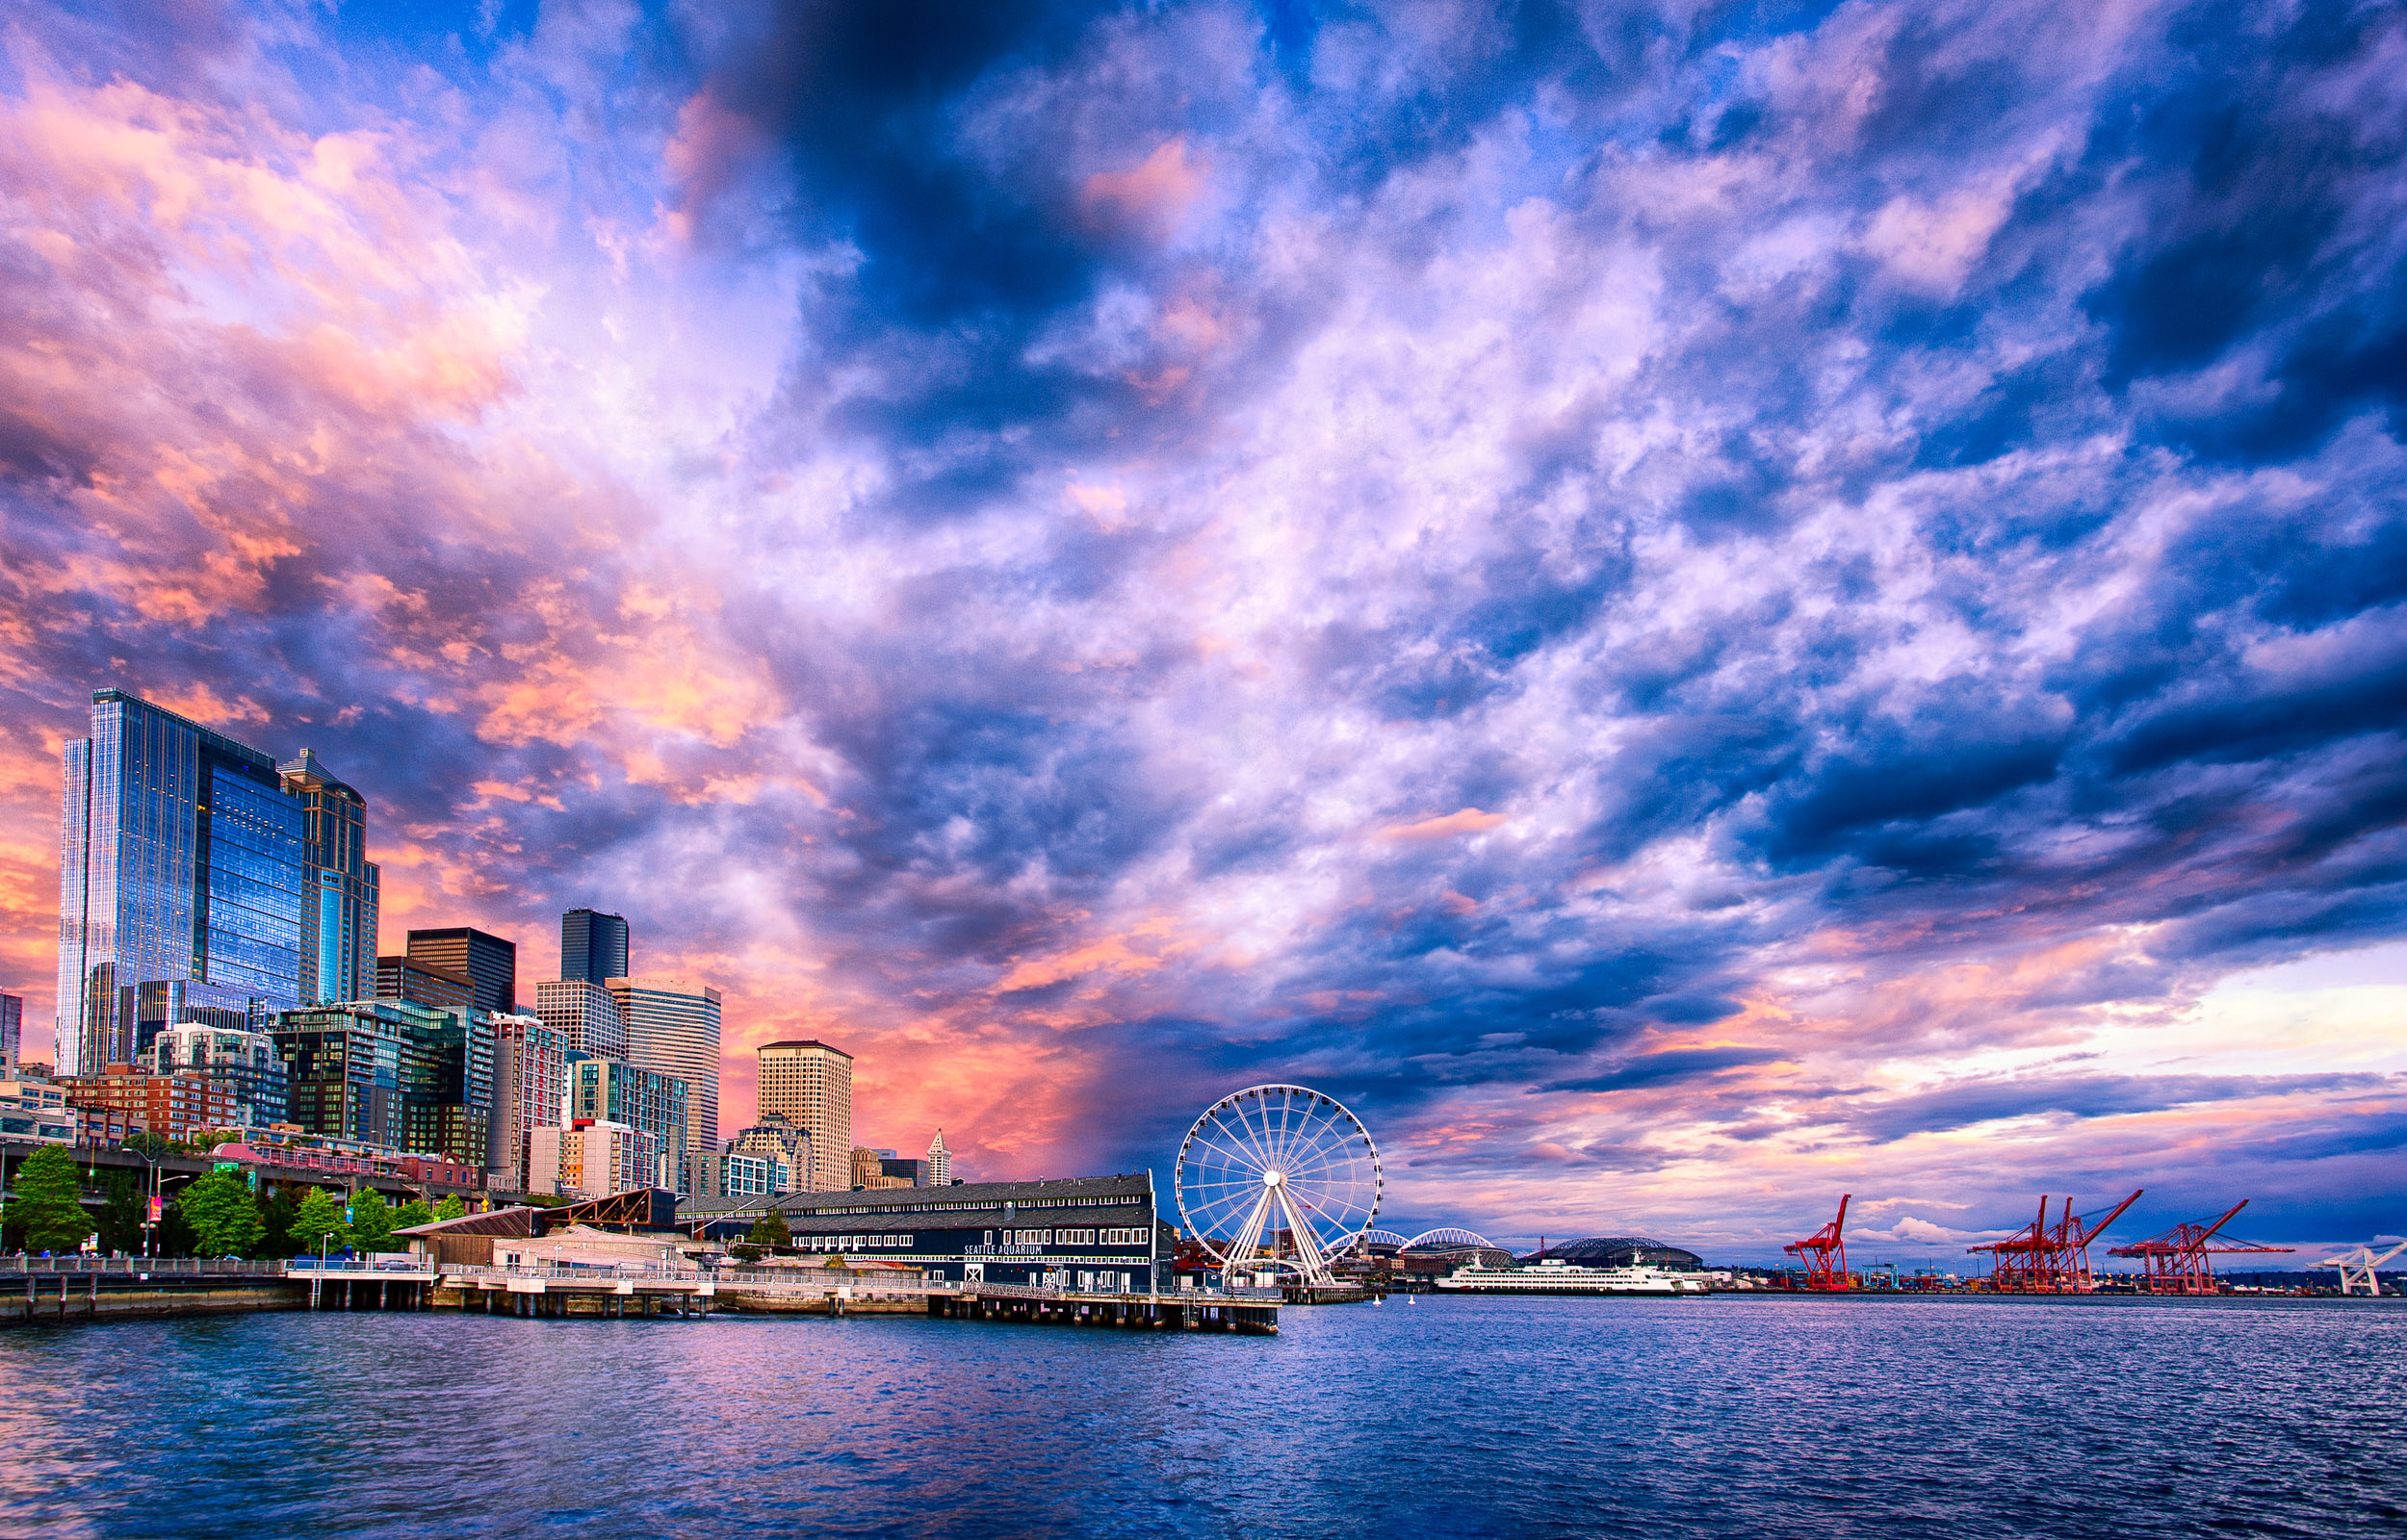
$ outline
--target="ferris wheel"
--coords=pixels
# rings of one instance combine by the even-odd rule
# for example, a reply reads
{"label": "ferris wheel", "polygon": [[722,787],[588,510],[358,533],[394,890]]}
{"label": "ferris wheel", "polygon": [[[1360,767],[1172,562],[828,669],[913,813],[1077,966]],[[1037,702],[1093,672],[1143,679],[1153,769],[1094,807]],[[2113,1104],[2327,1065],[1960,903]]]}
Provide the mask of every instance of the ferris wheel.
{"label": "ferris wheel", "polygon": [[1329,1262],[1356,1246],[1377,1214],[1385,1180],[1378,1151],[1362,1122],[1341,1104],[1319,1091],[1293,1085],[1263,1085],[1231,1093],[1206,1110],[1191,1128],[1180,1148],[1173,1184],[1181,1219],[1200,1245],[1227,1269],[1294,1271],[1307,1284],[1333,1282]]}

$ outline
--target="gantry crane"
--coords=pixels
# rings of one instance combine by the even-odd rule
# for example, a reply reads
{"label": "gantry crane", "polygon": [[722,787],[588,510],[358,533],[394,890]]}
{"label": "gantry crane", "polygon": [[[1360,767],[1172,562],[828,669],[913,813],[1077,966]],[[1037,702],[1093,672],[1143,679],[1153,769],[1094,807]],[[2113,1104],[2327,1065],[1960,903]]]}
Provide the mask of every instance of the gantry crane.
{"label": "gantry crane", "polygon": [[2376,1270],[2380,1266],[2407,1249],[2407,1240],[2403,1240],[2379,1256],[2374,1255],[2369,1245],[2317,1264],[2339,1268],[2341,1274],[2341,1294],[2347,1296],[2356,1291],[2356,1285],[2362,1284],[2366,1295],[2379,1296],[2380,1283]]}
{"label": "gantry crane", "polygon": [[2142,1192],[2136,1191],[2097,1219],[2072,1214],[2072,1197],[2064,1197],[2060,1218],[2052,1225],[2048,1219],[2048,1197],[2043,1194],[2033,1222],[2005,1239],[1969,1247],[1968,1251],[1992,1255],[1991,1288],[2009,1293],[2088,1293],[2095,1287],[2086,1248],[2137,1200]]}
{"label": "gantry crane", "polygon": [[1801,1241],[1786,1245],[1783,1250],[1799,1258],[1806,1271],[1806,1286],[1809,1290],[1830,1292],[1847,1290],[1851,1285],[1845,1255],[1843,1236],[1845,1217],[1851,1194],[1842,1197],[1836,1218],[1812,1235]]}
{"label": "gantry crane", "polygon": [[2166,1295],[2203,1296],[2216,1293],[2211,1259],[2212,1255],[2289,1253],[2295,1248],[2253,1243],[2220,1235],[2222,1228],[2251,1201],[2244,1198],[2214,1220],[2204,1225],[2185,1223],[2155,1239],[2112,1249],[2109,1255],[2142,1259],[2145,1269],[2144,1293]]}

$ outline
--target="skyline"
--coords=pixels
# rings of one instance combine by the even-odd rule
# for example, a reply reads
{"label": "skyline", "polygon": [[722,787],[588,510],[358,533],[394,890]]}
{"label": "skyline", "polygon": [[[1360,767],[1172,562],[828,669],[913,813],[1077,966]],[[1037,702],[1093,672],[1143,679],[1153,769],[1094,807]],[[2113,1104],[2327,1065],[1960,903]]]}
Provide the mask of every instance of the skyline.
{"label": "skyline", "polygon": [[858,1056],[859,1143],[917,1149],[935,1127],[981,1179],[1163,1168],[1188,1120],[1238,1086],[1293,1079],[1345,1099],[1382,1142],[1395,1214],[1509,1238],[1632,1231],[1747,1261],[1823,1223],[1841,1192],[1902,1257],[2013,1228],[2043,1191],[2100,1205],[2149,1189],[2134,1236],[2251,1197],[2246,1235],[2344,1245],[2407,1226],[2407,892],[2399,680],[2407,676],[2405,21],[2379,10],[1847,6],[1781,14],[1429,6],[1378,16],[1219,7],[949,9],[921,35],[830,12],[649,16],[628,8],[195,9],[119,26],[36,5],[0,40],[0,981],[46,1040],[55,970],[60,763],[96,687],[119,686],[285,759],[306,748],[367,799],[385,954],[413,927],[473,925],[522,943],[528,992],[573,906],[625,914],[642,968],[725,991],[724,1129],[744,1127],[759,1043],[823,1037]]}

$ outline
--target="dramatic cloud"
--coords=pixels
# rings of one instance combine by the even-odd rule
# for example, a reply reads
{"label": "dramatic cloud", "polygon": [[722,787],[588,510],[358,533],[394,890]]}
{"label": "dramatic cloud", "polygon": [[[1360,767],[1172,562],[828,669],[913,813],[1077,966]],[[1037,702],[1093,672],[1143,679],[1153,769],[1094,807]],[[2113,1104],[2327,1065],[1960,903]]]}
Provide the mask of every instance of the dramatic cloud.
{"label": "dramatic cloud", "polygon": [[0,64],[1,965],[49,1018],[58,750],[97,684],[142,691],[280,753],[307,744],[370,795],[389,927],[470,920],[515,935],[538,973],[561,907],[625,910],[641,962],[730,992],[732,1116],[749,1106],[750,1045],[809,1029],[862,1055],[862,1136],[916,1148],[937,1123],[980,1176],[1163,1165],[1193,1112],[1232,1085],[1293,1077],[1347,1098],[1384,1140],[1403,1216],[1511,1236],[1654,1229],[1724,1255],[1762,1255],[1851,1193],[1880,1242],[1943,1247],[2022,1222],[2037,1193],[2150,1191],[2140,1226],[2254,1194],[2257,1234],[2356,1238],[2407,1199],[2407,25],[2387,6],[1843,5],[1815,14],[1539,3],[1345,9],[1220,6],[543,8],[378,22],[273,11],[23,14]]}

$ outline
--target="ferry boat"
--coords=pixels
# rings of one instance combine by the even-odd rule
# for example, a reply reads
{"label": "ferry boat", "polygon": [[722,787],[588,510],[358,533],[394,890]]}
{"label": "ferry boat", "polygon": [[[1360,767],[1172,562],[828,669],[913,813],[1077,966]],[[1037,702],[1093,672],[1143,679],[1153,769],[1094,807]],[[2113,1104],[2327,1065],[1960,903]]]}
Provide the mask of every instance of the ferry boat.
{"label": "ferry boat", "polygon": [[1573,1265],[1559,1259],[1547,1259],[1530,1267],[1509,1268],[1468,1265],[1436,1281],[1436,1290],[1451,1293],[1518,1295],[1616,1296],[1662,1297],[1704,1296],[1710,1289],[1702,1276],[1636,1264],[1600,1268]]}

